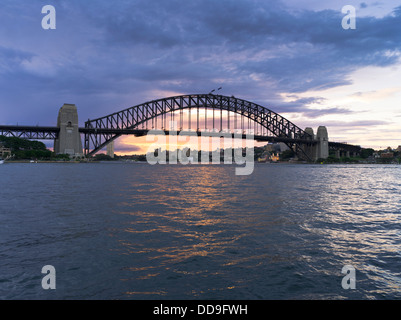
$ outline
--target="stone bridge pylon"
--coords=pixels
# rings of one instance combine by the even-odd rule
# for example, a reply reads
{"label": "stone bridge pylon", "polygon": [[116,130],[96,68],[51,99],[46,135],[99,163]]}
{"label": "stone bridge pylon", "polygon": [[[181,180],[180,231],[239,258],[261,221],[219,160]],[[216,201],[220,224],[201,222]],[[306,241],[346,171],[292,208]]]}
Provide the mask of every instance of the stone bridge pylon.
{"label": "stone bridge pylon", "polygon": [[83,157],[83,149],[81,137],[79,130],[78,116],[77,107],[73,104],[64,104],[59,111],[57,122],[57,127],[59,128],[59,132],[58,136],[54,141],[54,152],[57,154],[67,154],[71,157]]}

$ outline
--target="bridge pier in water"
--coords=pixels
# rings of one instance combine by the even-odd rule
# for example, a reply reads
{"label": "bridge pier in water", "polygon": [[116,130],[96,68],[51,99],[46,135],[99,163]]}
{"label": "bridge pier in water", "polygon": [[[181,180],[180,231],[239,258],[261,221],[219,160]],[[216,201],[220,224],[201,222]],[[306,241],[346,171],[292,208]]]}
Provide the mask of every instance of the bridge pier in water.
{"label": "bridge pier in water", "polygon": [[317,159],[327,159],[329,156],[329,152],[328,133],[327,128],[324,126],[319,126],[316,137],[316,140],[318,140],[317,149]]}
{"label": "bridge pier in water", "polygon": [[114,140],[110,142],[107,146],[107,152],[106,154],[112,158],[114,158],[115,154],[114,153]]}
{"label": "bridge pier in water", "polygon": [[59,128],[59,132],[58,136],[54,141],[54,152],[57,154],[67,154],[71,157],[83,157],[83,150],[81,138],[79,130],[78,116],[77,107],[73,104],[64,104],[59,111],[57,122],[57,127]]}
{"label": "bridge pier in water", "polygon": [[327,159],[329,156],[329,149],[328,132],[326,126],[319,126],[316,136],[312,128],[308,127],[304,131],[309,134],[312,138],[315,143],[311,144],[303,145],[305,152],[309,157],[312,161],[316,161],[319,159]]}

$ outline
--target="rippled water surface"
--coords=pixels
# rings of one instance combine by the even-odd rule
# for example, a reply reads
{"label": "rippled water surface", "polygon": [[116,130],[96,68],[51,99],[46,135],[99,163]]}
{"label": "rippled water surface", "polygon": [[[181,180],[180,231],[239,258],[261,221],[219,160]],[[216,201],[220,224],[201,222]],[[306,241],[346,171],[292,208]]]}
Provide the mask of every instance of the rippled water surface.
{"label": "rippled water surface", "polygon": [[[257,164],[251,176],[235,176],[235,167],[228,165],[158,165],[119,163],[94,163],[90,164],[5,164],[0,166],[0,299],[392,299],[401,298],[401,215],[401,167],[394,165],[313,165]],[[44,290],[40,284],[45,275],[40,272],[44,265],[53,265],[56,270],[56,290]],[[342,289],[342,267],[351,264],[356,270],[356,290]]]}

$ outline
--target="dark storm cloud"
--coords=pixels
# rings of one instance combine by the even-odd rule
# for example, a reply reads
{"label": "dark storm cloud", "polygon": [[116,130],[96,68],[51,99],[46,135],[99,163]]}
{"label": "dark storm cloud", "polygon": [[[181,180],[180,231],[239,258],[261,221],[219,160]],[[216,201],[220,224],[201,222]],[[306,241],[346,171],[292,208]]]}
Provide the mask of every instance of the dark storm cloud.
{"label": "dark storm cloud", "polygon": [[355,121],[346,122],[342,121],[328,121],[327,120],[326,125],[332,127],[341,127],[348,128],[351,130],[357,128],[361,128],[366,129],[367,127],[386,126],[390,125],[393,123],[389,121],[375,120],[357,120]]}
{"label": "dark storm cloud", "polygon": [[[277,112],[298,112],[312,118],[320,115],[352,112],[344,107],[325,109],[322,101],[298,100],[288,103],[282,100],[280,92],[298,93],[350,84],[349,74],[363,66],[388,66],[398,62],[401,45],[401,7],[396,8],[392,14],[382,18],[366,17],[357,18],[357,30],[343,30],[341,26],[343,15],[340,10],[308,11],[291,12],[281,1],[235,0],[191,0],[83,1],[61,1],[54,3],[57,10],[57,31],[44,31],[40,29],[40,7],[48,3],[41,1],[24,2],[7,0],[0,16],[3,29],[10,31],[0,33],[0,64],[0,83],[4,92],[0,98],[2,109],[2,123],[26,116],[26,122],[35,117],[53,119],[54,109],[66,101],[80,105],[80,118],[99,116],[155,98],[155,92],[176,92],[189,93],[208,92],[216,86],[224,86],[223,94],[238,96],[266,106]],[[31,110],[22,112],[29,103]]]}
{"label": "dark storm cloud", "polygon": [[7,48],[0,45],[0,75],[12,72],[21,67],[20,66],[21,62],[27,59],[33,58],[33,54],[24,51],[18,50],[11,48]]}
{"label": "dark storm cloud", "polygon": [[364,9],[368,7],[368,5],[364,2],[360,3],[360,6],[358,6],[362,9]]}
{"label": "dark storm cloud", "polygon": [[341,115],[353,113],[350,109],[345,108],[341,107],[337,107],[325,108],[324,105],[325,99],[321,97],[309,97],[307,98],[302,98],[298,99],[288,102],[282,103],[272,104],[274,107],[274,111],[278,113],[299,113],[308,118],[317,118],[321,116],[333,114],[337,114]]}
{"label": "dark storm cloud", "polygon": [[[380,19],[369,17],[359,17],[357,30],[343,30],[341,26],[343,15],[340,11],[327,10],[318,12],[304,11],[297,13],[289,13],[279,1],[231,1],[225,0],[215,1],[204,0],[200,1],[144,1],[126,2],[117,10],[113,10],[113,4],[104,3],[91,13],[90,17],[105,33],[104,41],[125,49],[133,49],[141,57],[140,48],[149,54],[149,59],[142,60],[143,64],[132,73],[132,77],[149,80],[186,80],[195,78],[206,71],[209,78],[237,78],[252,73],[257,73],[265,80],[272,80],[275,85],[274,90],[283,90],[293,92],[303,92],[313,89],[323,89],[350,84],[347,76],[357,68],[370,65],[387,66],[396,63],[399,58],[394,52],[400,51],[401,37],[397,27],[401,24],[400,8],[395,9],[393,14]],[[213,60],[199,62],[209,53],[213,53]],[[237,54],[237,58],[227,62],[225,56]],[[199,57],[196,52],[203,52],[203,56]]]}

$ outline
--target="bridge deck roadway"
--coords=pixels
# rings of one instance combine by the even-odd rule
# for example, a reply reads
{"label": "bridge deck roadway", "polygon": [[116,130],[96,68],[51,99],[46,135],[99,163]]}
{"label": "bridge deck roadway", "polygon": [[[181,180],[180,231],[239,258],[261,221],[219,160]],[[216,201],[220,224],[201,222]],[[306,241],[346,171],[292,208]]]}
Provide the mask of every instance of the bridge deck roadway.
{"label": "bridge deck roadway", "polygon": [[[53,139],[56,137],[53,135],[59,133],[59,128],[51,126],[30,126],[8,125],[0,125],[0,135],[8,135],[29,137],[25,134],[21,136],[21,133],[45,133],[36,139]],[[100,128],[102,129],[80,127],[78,132],[85,134],[113,134],[143,136],[149,133],[152,134],[148,129],[116,129]],[[154,130],[157,131],[162,132],[166,135],[174,134],[192,136],[190,135],[217,137],[236,137],[241,136],[241,139],[246,139],[247,137],[246,133],[235,134],[231,132],[196,131],[172,131]],[[318,142],[305,139],[294,139],[286,137],[280,137],[255,135],[254,140],[261,142],[285,142],[289,143],[293,142],[309,144],[314,144]],[[329,141],[329,146],[332,148],[355,150],[360,150],[362,147],[343,143]],[[20,133],[15,135],[11,133]]]}

